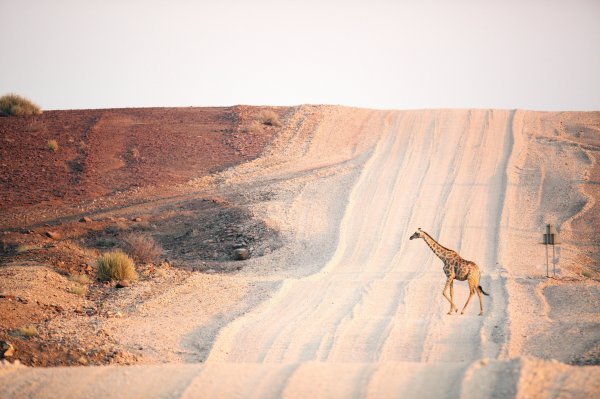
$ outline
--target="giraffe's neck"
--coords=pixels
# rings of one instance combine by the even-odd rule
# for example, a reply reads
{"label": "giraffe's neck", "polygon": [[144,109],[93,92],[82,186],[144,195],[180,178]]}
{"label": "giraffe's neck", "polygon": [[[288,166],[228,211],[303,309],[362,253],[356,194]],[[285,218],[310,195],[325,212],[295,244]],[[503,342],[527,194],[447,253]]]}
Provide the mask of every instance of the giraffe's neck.
{"label": "giraffe's neck", "polygon": [[444,262],[447,258],[447,254],[449,250],[442,246],[430,236],[426,233],[422,231],[422,237],[427,244],[431,249],[435,255],[439,257]]}

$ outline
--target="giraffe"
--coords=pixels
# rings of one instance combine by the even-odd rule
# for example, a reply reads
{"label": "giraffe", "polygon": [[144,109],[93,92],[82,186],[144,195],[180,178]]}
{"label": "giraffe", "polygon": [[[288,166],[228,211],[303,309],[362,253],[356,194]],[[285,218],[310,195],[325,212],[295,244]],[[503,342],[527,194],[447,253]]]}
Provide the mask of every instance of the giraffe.
{"label": "giraffe", "polygon": [[[479,295],[480,311],[479,316],[483,315],[482,293],[487,296],[489,295],[482,288],[479,284],[480,270],[478,266],[473,262],[461,258],[457,252],[444,247],[437,242],[427,233],[420,228],[410,237],[410,240],[422,238],[436,255],[441,259],[444,264],[443,270],[447,278],[446,284],[442,294],[450,303],[449,316],[453,311],[457,312],[458,308],[453,301],[453,283],[454,279],[461,281],[468,280],[470,292],[469,296],[461,312],[463,315],[467,306],[471,300],[475,292]],[[448,290],[450,294],[448,297]]]}

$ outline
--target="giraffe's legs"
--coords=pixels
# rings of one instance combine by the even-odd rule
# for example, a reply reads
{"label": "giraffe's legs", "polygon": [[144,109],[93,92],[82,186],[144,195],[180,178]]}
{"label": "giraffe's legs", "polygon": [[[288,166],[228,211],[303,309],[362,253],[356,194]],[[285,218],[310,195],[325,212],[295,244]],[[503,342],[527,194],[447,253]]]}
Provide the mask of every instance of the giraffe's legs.
{"label": "giraffe's legs", "polygon": [[483,314],[482,294],[479,289],[477,286],[476,290],[479,298],[480,307],[480,311],[479,315],[482,316]]}
{"label": "giraffe's legs", "polygon": [[452,280],[450,284],[450,291],[451,305],[452,303],[450,313],[451,313],[453,309],[456,313],[458,311],[458,307],[454,304],[453,289],[453,284],[454,280]]}
{"label": "giraffe's legs", "polygon": [[475,293],[476,288],[470,287],[470,293],[468,298],[461,312],[461,314],[464,314],[465,310],[467,307],[472,298]]}
{"label": "giraffe's legs", "polygon": [[453,291],[453,277],[448,277],[445,287],[443,291],[443,295],[450,303],[450,309],[447,314],[452,314],[452,310],[457,307],[454,304],[451,296],[448,296],[448,292],[449,290],[452,295]]}

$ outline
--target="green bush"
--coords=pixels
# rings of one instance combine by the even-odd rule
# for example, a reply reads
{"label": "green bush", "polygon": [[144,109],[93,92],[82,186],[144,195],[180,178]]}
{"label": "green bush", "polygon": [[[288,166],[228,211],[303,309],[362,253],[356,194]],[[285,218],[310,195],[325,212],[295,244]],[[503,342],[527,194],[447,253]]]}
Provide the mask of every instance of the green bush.
{"label": "green bush", "polygon": [[137,280],[138,276],[134,266],[133,260],[126,254],[120,251],[113,251],[102,255],[97,262],[97,271],[99,280]]}
{"label": "green bush", "polygon": [[28,99],[24,97],[14,94],[8,94],[0,97],[0,113],[7,115],[22,116],[37,115],[42,114],[42,110],[39,106]]}

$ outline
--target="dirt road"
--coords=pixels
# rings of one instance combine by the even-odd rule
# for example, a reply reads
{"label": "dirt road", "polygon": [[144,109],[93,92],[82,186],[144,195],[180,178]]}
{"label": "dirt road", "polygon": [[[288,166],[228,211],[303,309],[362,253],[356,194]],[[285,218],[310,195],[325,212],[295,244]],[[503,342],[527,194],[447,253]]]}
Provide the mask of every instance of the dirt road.
{"label": "dirt road", "polygon": [[[180,337],[194,351],[195,339],[205,347],[197,364],[41,369],[8,368],[0,372],[0,382],[7,397],[351,397],[504,397],[551,396],[567,386],[571,398],[598,393],[598,367],[579,368],[515,356],[513,334],[525,321],[510,308],[509,284],[512,260],[519,256],[506,245],[508,233],[500,227],[508,209],[514,210],[518,204],[506,201],[515,145],[514,119],[523,117],[519,112],[482,110],[383,111],[300,106],[264,157],[224,172],[215,179],[222,189],[234,187],[250,196],[271,193],[270,199],[254,206],[254,212],[280,228],[287,242],[280,250],[248,262],[246,269],[227,279],[238,284],[276,282],[260,304],[237,311],[236,317],[223,319],[209,340],[197,335],[202,326],[169,326],[170,343]],[[485,315],[481,318],[476,296],[463,315],[445,315],[450,306],[441,294],[445,283],[441,262],[421,240],[409,241],[408,237],[420,226],[443,244],[478,264],[482,271],[481,284],[490,295],[484,298]],[[466,283],[456,282],[454,294],[460,309],[467,297]],[[169,313],[168,303],[157,303],[154,311]],[[185,297],[193,302],[193,287],[192,281]],[[546,370],[544,375],[535,375],[534,370]]]}
{"label": "dirt road", "polygon": [[[511,116],[464,112],[448,118],[443,112],[381,113],[377,116],[387,122],[350,193],[339,230],[338,244],[333,255],[320,272],[306,278],[288,279],[274,297],[260,309],[234,322],[221,333],[207,361],[248,362],[303,362],[307,361],[350,362],[406,361],[427,362],[469,362],[483,355],[497,357],[503,342],[489,341],[482,345],[483,323],[501,330],[505,324],[505,295],[496,264],[496,226],[500,216],[505,179],[502,175],[510,148],[509,135],[497,135],[498,131],[505,132]],[[446,303],[439,300],[444,283],[441,264],[424,243],[407,240],[417,226],[427,229],[444,244],[481,264],[484,271],[483,285],[491,291],[493,300],[486,302],[488,318],[477,317],[478,305],[472,305],[464,317],[445,317]],[[462,303],[466,297],[464,287],[458,284],[457,295]],[[318,194],[306,201],[319,202]],[[359,136],[361,131],[349,136]]]}

